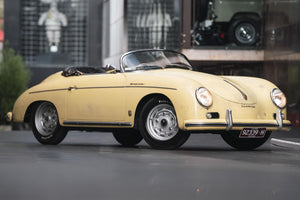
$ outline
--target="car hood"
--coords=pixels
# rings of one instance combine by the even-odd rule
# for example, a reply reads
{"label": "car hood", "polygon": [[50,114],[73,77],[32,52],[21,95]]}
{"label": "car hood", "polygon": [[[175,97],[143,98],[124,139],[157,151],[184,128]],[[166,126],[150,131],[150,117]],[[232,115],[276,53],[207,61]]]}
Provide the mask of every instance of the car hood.
{"label": "car hood", "polygon": [[191,80],[198,83],[200,88],[202,86],[206,88],[214,95],[220,96],[224,99],[233,102],[237,103],[252,104],[256,103],[257,99],[255,93],[248,87],[243,82],[236,79],[231,79],[230,77],[218,76],[199,72],[186,70],[176,69],[165,69],[163,70],[155,70],[147,72],[153,75],[157,74],[159,76],[164,75],[169,77],[173,77],[178,80],[184,78],[186,83]]}

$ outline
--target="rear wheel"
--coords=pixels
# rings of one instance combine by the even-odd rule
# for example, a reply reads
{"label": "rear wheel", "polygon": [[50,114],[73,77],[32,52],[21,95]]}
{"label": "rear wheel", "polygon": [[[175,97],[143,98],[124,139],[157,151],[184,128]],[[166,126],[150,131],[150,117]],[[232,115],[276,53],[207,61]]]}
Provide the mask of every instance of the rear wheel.
{"label": "rear wheel", "polygon": [[127,147],[131,147],[134,146],[140,142],[143,138],[140,133],[136,130],[132,129],[127,129],[121,130],[121,129],[113,132],[113,135],[116,140],[122,145]]}
{"label": "rear wheel", "polygon": [[235,148],[239,150],[252,150],[264,144],[268,139],[271,134],[271,131],[267,131],[264,138],[239,138],[240,132],[241,131],[232,131],[230,132],[229,132],[221,134],[222,137],[226,143]]}
{"label": "rear wheel", "polygon": [[174,149],[178,148],[185,143],[188,138],[189,138],[190,134],[185,132],[181,131],[178,126],[176,114],[174,109],[171,103],[167,100],[159,97],[155,97],[146,103],[141,112],[139,120],[139,125],[140,131],[142,135],[145,140],[152,148],[159,149]]}
{"label": "rear wheel", "polygon": [[32,130],[35,137],[40,143],[45,144],[54,145],[58,144],[64,139],[67,134],[67,130],[65,128],[60,126],[59,121],[57,110],[53,104],[49,102],[45,102],[38,104],[33,108],[31,121],[32,125]]}

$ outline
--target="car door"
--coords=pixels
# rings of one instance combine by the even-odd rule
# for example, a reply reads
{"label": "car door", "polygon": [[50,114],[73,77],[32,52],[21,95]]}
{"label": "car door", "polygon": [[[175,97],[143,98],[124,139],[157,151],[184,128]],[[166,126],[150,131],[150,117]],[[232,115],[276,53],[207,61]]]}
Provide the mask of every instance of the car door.
{"label": "car door", "polygon": [[72,77],[67,93],[66,104],[66,120],[63,124],[76,125],[106,125],[112,123],[112,124],[124,121],[125,113],[125,107],[124,109],[125,101],[124,86],[125,80],[124,75],[120,73],[114,74],[110,74],[102,73],[104,74],[83,75],[75,77]]}

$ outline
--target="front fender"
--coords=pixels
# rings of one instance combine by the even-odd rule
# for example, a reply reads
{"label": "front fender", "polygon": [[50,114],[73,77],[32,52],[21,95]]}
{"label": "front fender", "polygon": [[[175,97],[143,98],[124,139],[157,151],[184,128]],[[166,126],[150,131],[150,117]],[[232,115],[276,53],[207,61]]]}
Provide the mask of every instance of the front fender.
{"label": "front fender", "polygon": [[14,105],[12,113],[12,121],[15,122],[24,122],[24,119],[26,111],[30,104],[32,103],[29,97],[29,93],[28,90],[26,91],[18,97]]}

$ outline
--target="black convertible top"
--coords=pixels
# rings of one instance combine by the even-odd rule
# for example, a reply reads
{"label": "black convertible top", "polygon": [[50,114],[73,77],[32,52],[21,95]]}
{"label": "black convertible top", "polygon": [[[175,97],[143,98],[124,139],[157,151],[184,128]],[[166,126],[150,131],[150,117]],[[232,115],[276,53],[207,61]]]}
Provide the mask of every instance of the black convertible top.
{"label": "black convertible top", "polygon": [[70,66],[72,67],[68,67],[63,70],[62,75],[66,77],[73,76],[77,76],[85,74],[90,74],[101,73],[105,73],[106,71],[104,69],[92,67],[78,67]]}

